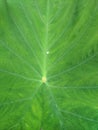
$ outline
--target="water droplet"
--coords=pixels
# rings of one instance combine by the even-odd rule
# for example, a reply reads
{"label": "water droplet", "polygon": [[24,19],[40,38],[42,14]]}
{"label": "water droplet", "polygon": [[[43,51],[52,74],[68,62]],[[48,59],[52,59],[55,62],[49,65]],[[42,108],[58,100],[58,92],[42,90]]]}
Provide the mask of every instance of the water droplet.
{"label": "water droplet", "polygon": [[47,56],[50,52],[48,51],[46,52]]}

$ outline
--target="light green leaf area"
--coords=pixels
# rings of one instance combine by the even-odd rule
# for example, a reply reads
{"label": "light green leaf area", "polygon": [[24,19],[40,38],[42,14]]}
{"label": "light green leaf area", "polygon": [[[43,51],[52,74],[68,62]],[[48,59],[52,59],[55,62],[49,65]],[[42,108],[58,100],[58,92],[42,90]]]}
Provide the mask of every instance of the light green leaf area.
{"label": "light green leaf area", "polygon": [[98,130],[98,1],[96,0],[0,0],[0,130]]}

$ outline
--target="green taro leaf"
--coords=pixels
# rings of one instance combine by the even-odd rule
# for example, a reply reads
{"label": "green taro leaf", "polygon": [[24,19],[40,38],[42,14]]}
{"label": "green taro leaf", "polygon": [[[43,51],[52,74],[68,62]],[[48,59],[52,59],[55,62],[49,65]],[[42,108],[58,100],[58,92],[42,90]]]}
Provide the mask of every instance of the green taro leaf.
{"label": "green taro leaf", "polygon": [[0,130],[98,130],[98,0],[0,0]]}

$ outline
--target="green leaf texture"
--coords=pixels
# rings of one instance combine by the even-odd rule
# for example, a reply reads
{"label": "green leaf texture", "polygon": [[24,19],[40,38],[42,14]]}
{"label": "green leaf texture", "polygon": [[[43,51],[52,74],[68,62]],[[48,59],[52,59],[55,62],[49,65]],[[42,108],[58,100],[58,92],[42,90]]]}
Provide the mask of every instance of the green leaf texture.
{"label": "green leaf texture", "polygon": [[98,130],[98,0],[0,0],[0,130]]}

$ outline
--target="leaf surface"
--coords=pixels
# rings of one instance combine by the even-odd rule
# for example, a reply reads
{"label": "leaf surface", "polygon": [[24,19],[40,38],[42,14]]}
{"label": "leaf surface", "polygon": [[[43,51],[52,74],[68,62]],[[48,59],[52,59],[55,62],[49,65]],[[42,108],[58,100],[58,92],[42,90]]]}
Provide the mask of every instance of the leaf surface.
{"label": "leaf surface", "polygon": [[0,130],[98,130],[98,4],[97,0],[31,0],[0,0]]}

